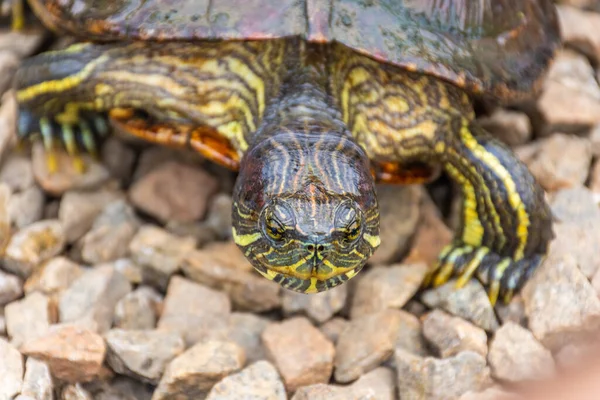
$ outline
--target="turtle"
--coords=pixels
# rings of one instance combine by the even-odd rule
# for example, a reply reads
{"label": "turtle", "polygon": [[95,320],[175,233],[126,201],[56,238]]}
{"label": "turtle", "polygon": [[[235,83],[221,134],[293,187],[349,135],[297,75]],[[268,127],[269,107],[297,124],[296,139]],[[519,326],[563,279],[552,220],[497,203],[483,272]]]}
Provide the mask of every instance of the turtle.
{"label": "turtle", "polygon": [[457,289],[476,278],[484,286],[493,305],[499,300],[509,301],[542,263],[554,234],[551,214],[542,187],[511,150],[477,123],[474,103],[482,98],[505,103],[535,96],[561,42],[556,11],[550,0],[219,0],[78,0],[29,0],[30,8],[48,28],[78,39],[68,48],[38,54],[24,61],[14,76],[19,109],[18,130],[21,140],[41,136],[50,156],[59,144],[76,160],[80,151],[95,152],[96,143],[107,133],[107,122],[125,132],[157,144],[194,150],[237,173],[232,202],[232,238],[250,262],[261,275],[294,292],[317,293],[339,286],[358,274],[381,243],[376,184],[424,184],[444,173],[461,189],[460,223],[450,244],[443,249],[423,286],[439,286],[454,278]]}

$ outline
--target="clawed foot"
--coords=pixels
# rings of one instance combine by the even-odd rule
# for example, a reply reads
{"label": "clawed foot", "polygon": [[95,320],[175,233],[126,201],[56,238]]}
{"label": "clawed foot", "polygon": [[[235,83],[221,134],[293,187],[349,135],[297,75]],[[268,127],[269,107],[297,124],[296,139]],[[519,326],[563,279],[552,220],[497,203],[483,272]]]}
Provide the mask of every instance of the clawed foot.
{"label": "clawed foot", "polygon": [[79,152],[84,151],[94,157],[98,157],[98,142],[110,132],[106,117],[100,114],[92,113],[82,113],[78,118],[76,123],[62,123],[47,117],[38,118],[26,110],[21,110],[18,123],[19,140],[29,140],[33,141],[41,139],[44,145],[47,155],[47,164],[50,172],[56,172],[57,168],[56,150],[58,146],[63,146],[73,161],[73,165],[77,171],[84,172],[85,166]]}
{"label": "clawed foot", "polygon": [[474,247],[462,244],[453,244],[448,246],[441,252],[438,262],[424,282],[424,287],[431,286],[436,287],[445,283],[453,277],[457,276],[456,287],[461,289],[474,275],[488,288],[488,296],[491,304],[495,305],[500,296],[505,304],[510,302],[514,293],[526,282],[543,260],[543,256],[538,254],[523,258],[517,261],[509,257],[502,257],[486,247]]}

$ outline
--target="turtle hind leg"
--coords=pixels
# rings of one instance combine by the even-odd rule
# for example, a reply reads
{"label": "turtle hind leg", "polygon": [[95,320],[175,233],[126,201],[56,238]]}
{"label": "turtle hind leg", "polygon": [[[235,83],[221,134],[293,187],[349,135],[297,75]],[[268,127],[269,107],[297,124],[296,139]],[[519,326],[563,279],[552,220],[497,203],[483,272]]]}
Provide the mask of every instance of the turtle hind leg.
{"label": "turtle hind leg", "polygon": [[60,121],[60,119],[46,116],[38,117],[25,109],[21,109],[19,113],[18,126],[18,138],[20,142],[31,141],[41,141],[45,147],[47,167],[50,172],[56,172],[58,168],[56,151],[61,148],[65,150],[71,159],[75,170],[81,173],[85,172],[85,164],[80,153],[87,153],[96,159],[100,156],[98,149],[102,141],[109,133],[110,128],[105,114],[101,113],[80,113],[75,120],[67,122]]}

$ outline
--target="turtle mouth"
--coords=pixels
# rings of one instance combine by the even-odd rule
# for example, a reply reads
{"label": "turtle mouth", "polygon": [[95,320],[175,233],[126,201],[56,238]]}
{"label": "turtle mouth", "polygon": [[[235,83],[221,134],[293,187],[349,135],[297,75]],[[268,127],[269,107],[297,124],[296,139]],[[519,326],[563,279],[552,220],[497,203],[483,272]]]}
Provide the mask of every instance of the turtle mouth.
{"label": "turtle mouth", "polygon": [[322,278],[313,275],[306,277],[301,277],[267,268],[263,270],[257,268],[257,271],[266,278],[275,282],[286,289],[305,294],[317,293],[326,291],[342,284],[346,282],[360,272],[362,265],[359,265],[332,276],[328,274],[329,276]]}

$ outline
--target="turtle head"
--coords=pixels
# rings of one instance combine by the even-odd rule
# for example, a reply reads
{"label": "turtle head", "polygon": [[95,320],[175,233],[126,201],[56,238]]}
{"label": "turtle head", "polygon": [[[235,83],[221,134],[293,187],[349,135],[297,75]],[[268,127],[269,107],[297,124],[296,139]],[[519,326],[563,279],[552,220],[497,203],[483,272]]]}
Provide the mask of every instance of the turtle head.
{"label": "turtle head", "polygon": [[341,284],[356,275],[379,245],[379,215],[373,180],[369,168],[369,159],[361,148],[349,138],[283,134],[263,141],[249,151],[242,160],[234,194],[233,211],[233,235],[236,242],[253,265],[262,275],[291,290],[306,293],[320,292]]}

